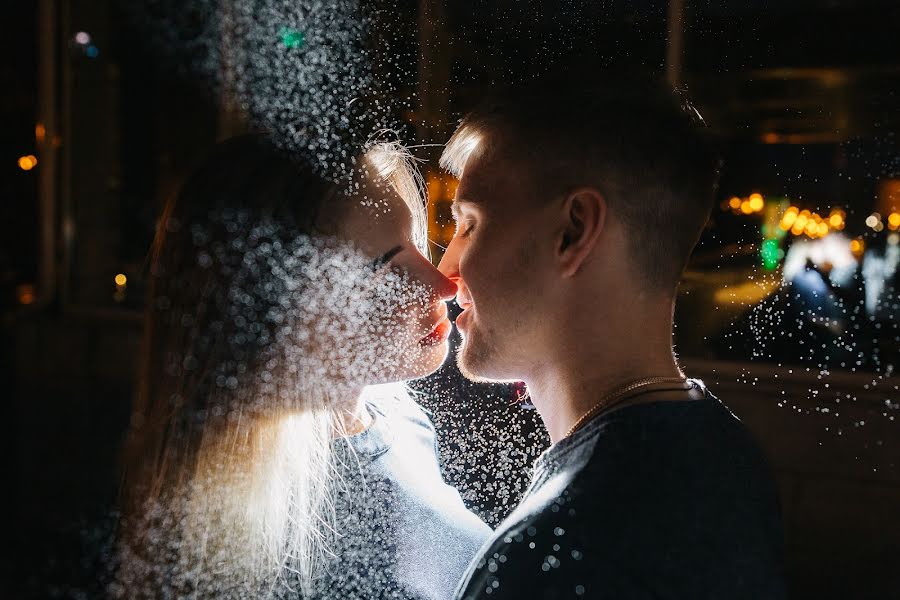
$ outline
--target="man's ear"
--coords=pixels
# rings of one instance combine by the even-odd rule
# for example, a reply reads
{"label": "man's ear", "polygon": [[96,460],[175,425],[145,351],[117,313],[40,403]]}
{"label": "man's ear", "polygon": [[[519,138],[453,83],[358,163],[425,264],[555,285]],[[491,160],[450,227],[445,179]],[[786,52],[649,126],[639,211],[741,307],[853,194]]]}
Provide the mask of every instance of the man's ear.
{"label": "man's ear", "polygon": [[562,211],[563,227],[558,243],[557,256],[564,275],[570,277],[577,273],[596,244],[605,227],[607,216],[607,205],[605,197],[595,188],[583,187],[570,192],[565,198],[561,207]]}

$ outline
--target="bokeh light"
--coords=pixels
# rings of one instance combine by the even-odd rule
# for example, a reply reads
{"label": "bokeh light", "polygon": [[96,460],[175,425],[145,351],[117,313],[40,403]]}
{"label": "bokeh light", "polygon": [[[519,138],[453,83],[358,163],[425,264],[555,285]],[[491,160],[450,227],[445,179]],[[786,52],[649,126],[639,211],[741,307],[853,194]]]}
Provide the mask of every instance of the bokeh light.
{"label": "bokeh light", "polygon": [[874,229],[880,222],[881,218],[878,213],[873,213],[866,219],[865,224],[869,227]]}
{"label": "bokeh light", "polygon": [[25,171],[29,171],[35,168],[38,164],[37,158],[33,155],[27,155],[19,158],[18,163],[19,168]]}
{"label": "bokeh light", "polygon": [[888,220],[888,225],[891,230],[896,230],[900,225],[900,213],[893,212],[889,215]]}
{"label": "bokeh light", "polygon": [[16,297],[19,304],[24,305],[29,305],[35,302],[36,297],[34,285],[30,284],[21,284],[16,287]]}
{"label": "bokeh light", "polygon": [[755,194],[751,194],[748,200],[750,207],[753,212],[757,212],[761,211],[764,206],[764,199],[762,195],[758,193],[753,193]]}
{"label": "bokeh light", "polygon": [[305,35],[300,31],[295,29],[284,27],[279,32],[282,43],[285,47],[293,49],[299,48],[303,46],[305,42]]}

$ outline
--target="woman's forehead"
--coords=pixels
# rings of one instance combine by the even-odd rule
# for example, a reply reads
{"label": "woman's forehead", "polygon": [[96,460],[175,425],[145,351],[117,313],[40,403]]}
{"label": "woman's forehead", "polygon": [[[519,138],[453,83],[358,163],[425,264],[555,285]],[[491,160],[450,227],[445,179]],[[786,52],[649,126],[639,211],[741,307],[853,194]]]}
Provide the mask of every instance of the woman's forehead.
{"label": "woman's forehead", "polygon": [[378,249],[385,243],[397,243],[411,238],[412,216],[409,206],[389,182],[368,180],[361,183],[358,189],[349,195],[346,208],[343,212],[343,219],[339,226],[342,236],[357,243],[361,247]]}

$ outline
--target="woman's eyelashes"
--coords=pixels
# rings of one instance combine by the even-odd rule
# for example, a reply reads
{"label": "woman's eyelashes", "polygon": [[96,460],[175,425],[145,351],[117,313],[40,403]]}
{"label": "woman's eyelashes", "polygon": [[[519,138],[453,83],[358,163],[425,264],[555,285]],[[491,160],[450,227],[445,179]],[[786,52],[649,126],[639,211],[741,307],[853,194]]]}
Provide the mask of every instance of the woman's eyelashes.
{"label": "woman's eyelashes", "polygon": [[387,252],[370,263],[370,267],[372,271],[378,271],[389,263],[398,253],[402,251],[403,247],[398,245]]}

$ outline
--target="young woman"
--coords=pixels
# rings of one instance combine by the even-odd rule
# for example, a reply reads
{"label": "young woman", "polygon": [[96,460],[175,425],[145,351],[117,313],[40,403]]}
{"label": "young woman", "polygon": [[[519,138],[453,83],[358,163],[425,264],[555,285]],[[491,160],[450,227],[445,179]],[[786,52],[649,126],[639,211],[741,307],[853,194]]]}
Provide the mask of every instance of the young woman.
{"label": "young woman", "polygon": [[426,225],[421,186],[409,156],[396,144],[374,144],[352,162],[354,174],[334,184],[273,148],[262,135],[224,141],[165,209],[154,244],[142,378],[126,447],[124,508],[118,573],[112,592],[123,597],[309,598],[449,598],[466,566],[490,532],[440,477],[433,425],[398,381],[426,375],[439,367],[447,353],[450,327],[444,302],[455,294],[455,284],[442,276],[426,258]]}

